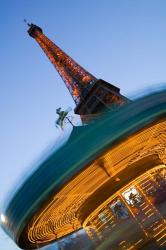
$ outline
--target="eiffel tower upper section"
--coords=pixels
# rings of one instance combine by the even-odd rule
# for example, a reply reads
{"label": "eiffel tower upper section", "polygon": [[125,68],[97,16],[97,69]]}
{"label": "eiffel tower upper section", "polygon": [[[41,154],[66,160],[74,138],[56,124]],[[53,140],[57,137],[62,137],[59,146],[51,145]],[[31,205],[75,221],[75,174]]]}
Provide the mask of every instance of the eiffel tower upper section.
{"label": "eiffel tower upper section", "polygon": [[65,83],[76,104],[75,113],[80,114],[81,116],[85,115],[89,115],[93,114],[100,113],[103,108],[108,108],[112,106],[122,105],[129,100],[120,94],[120,89],[115,86],[95,77],[87,71],[76,62],[49,39],[44,35],[42,30],[39,26],[32,24],[28,24],[29,28],[28,31],[29,35],[35,39],[43,50],[58,72]]}

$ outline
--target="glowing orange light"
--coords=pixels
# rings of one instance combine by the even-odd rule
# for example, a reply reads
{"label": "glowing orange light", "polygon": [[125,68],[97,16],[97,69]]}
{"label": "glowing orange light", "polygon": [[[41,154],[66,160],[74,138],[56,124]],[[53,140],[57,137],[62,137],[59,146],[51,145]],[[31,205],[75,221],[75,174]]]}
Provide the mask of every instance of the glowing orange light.
{"label": "glowing orange light", "polygon": [[[36,215],[29,224],[27,232],[29,241],[32,242],[44,242],[54,240],[56,232],[57,238],[59,238],[68,234],[82,227],[82,222],[77,218],[78,212],[82,205],[94,192],[111,178],[115,179],[115,183],[119,184],[121,180],[118,176],[120,172],[124,171],[129,166],[150,152],[151,154],[159,152],[160,156],[162,147],[164,153],[165,148],[159,141],[158,137],[165,128],[166,122],[162,121],[157,124],[152,126],[129,138],[112,148],[102,156],[103,161],[107,163],[104,169],[99,166],[97,160],[90,165],[72,180],[57,193],[55,195],[53,199],[45,206],[40,214]],[[49,227],[48,222],[48,218],[51,221],[54,226],[55,234]],[[87,223],[93,215],[93,214],[85,220],[83,225],[86,227]],[[112,175],[106,174],[106,170]],[[136,181],[133,185],[137,185]],[[105,202],[101,205],[104,206]],[[151,203],[153,201],[149,199]]]}

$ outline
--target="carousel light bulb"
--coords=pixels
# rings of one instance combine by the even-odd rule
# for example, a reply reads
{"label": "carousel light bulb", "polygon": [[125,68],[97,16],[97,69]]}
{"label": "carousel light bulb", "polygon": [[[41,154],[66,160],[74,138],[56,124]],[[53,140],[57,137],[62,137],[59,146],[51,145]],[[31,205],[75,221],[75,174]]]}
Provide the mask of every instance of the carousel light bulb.
{"label": "carousel light bulb", "polygon": [[6,218],[4,214],[2,214],[0,215],[1,221],[2,223],[6,223]]}

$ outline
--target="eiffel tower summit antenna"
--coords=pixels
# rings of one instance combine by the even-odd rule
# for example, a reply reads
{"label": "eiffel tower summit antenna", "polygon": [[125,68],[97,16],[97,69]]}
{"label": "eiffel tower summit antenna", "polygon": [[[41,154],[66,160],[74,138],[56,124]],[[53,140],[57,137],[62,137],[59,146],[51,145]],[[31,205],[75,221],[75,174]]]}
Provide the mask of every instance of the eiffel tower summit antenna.
{"label": "eiffel tower summit antenna", "polygon": [[30,27],[30,22],[29,24],[25,18],[24,21],[27,25],[28,26]]}

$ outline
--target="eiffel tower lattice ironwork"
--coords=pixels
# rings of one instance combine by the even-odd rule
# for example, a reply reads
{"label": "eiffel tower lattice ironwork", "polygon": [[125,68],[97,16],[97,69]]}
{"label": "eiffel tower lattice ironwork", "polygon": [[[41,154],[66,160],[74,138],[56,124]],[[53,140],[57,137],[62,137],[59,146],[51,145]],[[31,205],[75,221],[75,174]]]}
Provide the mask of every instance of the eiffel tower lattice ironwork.
{"label": "eiffel tower lattice ironwork", "polygon": [[126,102],[127,98],[126,98],[119,93],[120,89],[115,86],[95,77],[87,71],[76,62],[49,39],[44,35],[42,30],[39,26],[32,24],[28,24],[29,27],[28,32],[30,36],[34,38],[43,50],[58,72],[65,83],[76,104],[75,113],[82,115],[89,115],[99,113],[103,107],[109,107],[113,104],[120,105]]}

